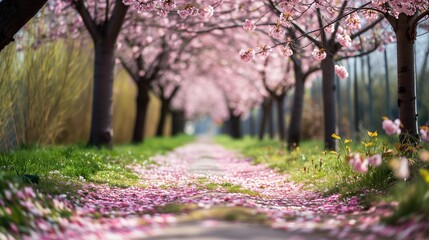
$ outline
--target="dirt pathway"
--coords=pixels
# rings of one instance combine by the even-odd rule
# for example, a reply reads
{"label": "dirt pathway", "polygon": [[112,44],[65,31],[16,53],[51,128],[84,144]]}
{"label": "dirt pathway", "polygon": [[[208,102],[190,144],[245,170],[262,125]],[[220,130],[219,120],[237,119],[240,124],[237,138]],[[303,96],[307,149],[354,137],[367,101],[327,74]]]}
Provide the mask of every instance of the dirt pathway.
{"label": "dirt pathway", "polygon": [[384,208],[375,208],[365,210],[361,207],[356,197],[341,200],[339,195],[323,197],[291,181],[287,175],[277,173],[263,165],[252,165],[250,159],[240,158],[233,152],[203,139],[197,142],[179,148],[165,155],[152,157],[156,164],[145,167],[138,165],[128,166],[139,176],[142,187],[119,188],[102,185],[89,184],[79,191],[80,198],[76,202],[78,218],[66,224],[60,238],[77,239],[369,239],[407,239],[418,230],[423,226],[405,226],[394,228],[380,224],[380,217],[387,212]]}

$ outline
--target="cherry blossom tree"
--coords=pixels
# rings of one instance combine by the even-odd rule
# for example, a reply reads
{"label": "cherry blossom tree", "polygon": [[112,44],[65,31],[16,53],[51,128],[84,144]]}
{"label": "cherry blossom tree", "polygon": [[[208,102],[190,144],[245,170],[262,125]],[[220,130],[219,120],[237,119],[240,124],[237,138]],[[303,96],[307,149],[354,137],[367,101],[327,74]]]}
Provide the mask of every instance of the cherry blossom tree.
{"label": "cherry blossom tree", "polygon": [[[109,0],[98,1],[88,0],[55,0],[52,4],[53,8],[53,12],[59,15],[67,15],[69,21],[76,21],[76,19],[81,18],[86,29],[93,41],[95,53],[94,70],[94,84],[93,99],[92,118],[89,145],[102,146],[104,145],[111,146],[113,133],[112,128],[112,115],[113,77],[115,62],[115,49],[118,37],[124,22],[127,17],[132,17],[136,14],[143,14],[149,12],[155,12],[162,17],[168,17],[169,14],[175,12],[184,17],[193,16],[197,16],[203,18],[209,18],[214,14],[214,7],[222,2],[216,1],[196,1],[183,1],[177,2],[173,0],[146,1],[122,0],[109,1]],[[69,9],[77,10],[74,12]]]}
{"label": "cherry blossom tree", "polygon": [[[280,140],[285,141],[286,139],[285,121],[284,114],[284,104],[285,98],[289,90],[293,87],[294,83],[294,77],[289,73],[292,73],[291,66],[291,62],[285,64],[284,59],[280,59],[284,61],[277,61],[276,66],[269,62],[269,57],[267,57],[263,68],[260,72],[261,76],[265,89],[271,98],[276,102],[277,110],[277,116],[278,132]],[[273,70],[267,72],[267,68],[272,68]]]}
{"label": "cherry blossom tree", "polygon": [[405,1],[392,1],[388,3],[385,1],[377,1],[375,7],[379,11],[381,11],[391,25],[396,36],[398,76],[398,100],[399,116],[401,123],[402,132],[400,138],[402,142],[407,142],[415,145],[419,142],[419,138],[416,99],[417,99],[416,90],[415,55],[415,43],[418,23],[426,19],[427,22],[429,14],[429,1],[421,0],[409,0]]}
{"label": "cherry blossom tree", "polygon": [[44,6],[47,0],[2,0],[0,3],[0,51],[7,45],[14,40],[14,35]]}
{"label": "cherry blossom tree", "polygon": [[172,101],[180,89],[180,85],[177,82],[173,81],[168,81],[167,79],[163,81],[157,81],[156,83],[156,87],[158,94],[158,95],[161,101],[161,106],[160,115],[157,127],[156,136],[162,136],[163,134],[167,116],[167,114],[172,113],[171,105]]}
{"label": "cherry blossom tree", "polygon": [[[271,48],[277,46],[284,49],[283,51],[289,55],[293,54],[292,49],[301,50],[302,47],[293,45],[297,40],[306,39],[309,43],[304,43],[304,46],[316,46],[312,53],[313,57],[316,61],[321,61],[321,65],[323,80],[323,92],[325,135],[325,147],[329,149],[336,149],[335,142],[330,135],[336,131],[335,94],[336,89],[335,78],[335,74],[339,74],[344,73],[343,68],[337,68],[337,72],[335,72],[335,61],[347,57],[361,55],[374,50],[382,43],[383,35],[387,32],[382,32],[374,31],[375,27],[381,26],[383,17],[365,8],[365,5],[351,1],[284,1],[286,0],[274,1],[270,0],[265,2],[265,7],[261,7],[264,15],[255,21],[251,21],[250,28],[245,22],[244,29],[258,29],[258,25],[269,25],[267,34],[273,38],[278,39],[279,43],[272,44]],[[250,49],[241,53],[241,56],[247,57],[247,61],[264,51],[256,52]],[[286,38],[286,29],[296,31],[296,37],[290,37]],[[270,12],[274,13],[275,21],[273,22],[271,17],[262,17]],[[362,10],[365,19],[364,20],[357,14],[358,10]]]}

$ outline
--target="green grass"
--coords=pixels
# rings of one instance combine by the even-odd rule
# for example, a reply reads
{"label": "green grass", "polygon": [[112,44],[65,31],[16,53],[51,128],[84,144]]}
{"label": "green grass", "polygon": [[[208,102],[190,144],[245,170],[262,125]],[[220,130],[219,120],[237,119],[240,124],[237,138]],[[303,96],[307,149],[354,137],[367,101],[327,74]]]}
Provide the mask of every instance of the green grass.
{"label": "green grass", "polygon": [[193,140],[193,137],[183,135],[172,138],[152,138],[148,139],[142,144],[116,146],[113,150],[103,149],[95,149],[78,146],[60,146],[38,147],[28,147],[5,153],[0,154],[0,170],[8,175],[13,175],[32,174],[40,176],[40,180],[38,187],[44,192],[57,194],[66,193],[73,193],[83,181],[98,183],[106,183],[112,186],[125,187],[139,185],[139,177],[125,166],[132,164],[138,164],[145,165],[154,163],[149,159],[152,155],[164,153]]}
{"label": "green grass", "polygon": [[367,189],[385,189],[391,185],[393,178],[391,172],[386,163],[382,167],[375,169],[370,169],[368,174],[355,173],[346,162],[343,155],[323,151],[323,143],[319,141],[306,141],[302,143],[300,147],[290,152],[286,150],[286,145],[275,140],[266,140],[260,141],[255,138],[246,137],[240,140],[234,140],[226,136],[219,136],[215,141],[229,148],[236,149],[244,155],[248,157],[252,158],[254,164],[267,164],[268,166],[281,172],[285,172],[291,175],[293,181],[302,183],[310,189],[327,194],[340,193],[345,196],[354,195],[358,194]]}
{"label": "green grass", "polygon": [[212,190],[222,189],[230,193],[239,193],[246,194],[250,196],[259,196],[259,193],[253,191],[248,189],[243,189],[242,186],[233,184],[229,182],[217,183],[210,182],[207,178],[203,177],[202,177],[198,179],[198,184],[199,182],[201,188],[205,189]]}

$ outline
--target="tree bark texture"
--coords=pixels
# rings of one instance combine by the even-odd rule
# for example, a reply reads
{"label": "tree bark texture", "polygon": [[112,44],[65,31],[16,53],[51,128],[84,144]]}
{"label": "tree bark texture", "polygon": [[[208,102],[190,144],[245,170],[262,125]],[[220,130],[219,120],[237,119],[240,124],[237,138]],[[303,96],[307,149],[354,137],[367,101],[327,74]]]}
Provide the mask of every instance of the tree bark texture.
{"label": "tree bark texture", "polygon": [[99,147],[106,146],[111,148],[113,144],[113,128],[112,124],[113,112],[113,81],[115,61],[115,45],[128,9],[120,0],[116,0],[111,16],[102,24],[96,24],[90,16],[85,6],[82,1],[73,1],[76,10],[80,15],[85,25],[93,40],[95,53],[93,88],[93,97],[91,123],[90,137],[88,145]]}
{"label": "tree bark texture", "polygon": [[230,136],[235,139],[239,139],[242,137],[241,128],[241,121],[240,116],[235,116],[231,114],[230,117]]}
{"label": "tree bark texture", "polygon": [[335,100],[336,87],[335,82],[335,73],[334,68],[335,64],[333,58],[329,53],[326,58],[322,62],[321,64],[323,80],[323,97],[324,119],[324,137],[325,149],[336,150],[336,141],[330,136],[334,133],[336,133],[336,113],[335,109],[336,105]]}
{"label": "tree bark texture", "polygon": [[4,0],[0,2],[0,51],[11,42],[14,41],[13,36],[40,10],[47,1],[48,0]]}
{"label": "tree bark texture", "polygon": [[158,137],[162,137],[167,115],[169,110],[169,102],[165,100],[161,100],[161,106],[160,115],[157,127],[156,136]]}
{"label": "tree bark texture", "polygon": [[397,42],[397,55],[398,77],[398,101],[399,117],[402,124],[402,131],[400,138],[402,143],[406,142],[415,145],[419,142],[417,122],[416,90],[415,55],[414,47],[415,43],[415,29],[410,29],[410,23],[413,18],[402,13],[397,20],[396,32]]}
{"label": "tree bark texture", "polygon": [[146,126],[147,112],[148,106],[150,102],[149,91],[149,86],[143,82],[145,80],[141,80],[137,85],[138,90],[136,100],[136,114],[134,126],[132,142],[135,143],[139,143],[144,142],[145,130]]}
{"label": "tree bark texture", "polygon": [[295,86],[293,102],[291,115],[291,119],[289,127],[288,136],[288,149],[292,150],[299,146],[300,141],[301,127],[302,116],[304,103],[304,92],[305,94],[304,88],[305,80],[303,75],[301,71],[300,71],[295,68]]}
{"label": "tree bark texture", "polygon": [[274,139],[275,135],[274,132],[274,128],[273,105],[273,101],[271,98],[269,106],[268,125],[268,131],[269,137],[270,139]]}
{"label": "tree bark texture", "polygon": [[284,110],[284,104],[285,94],[282,94],[276,98],[277,108],[277,117],[278,127],[279,137],[281,141],[285,141],[286,139],[285,134],[286,136],[285,127],[285,122],[284,113],[283,108]]}
{"label": "tree bark texture", "polygon": [[255,127],[255,121],[253,111],[250,112],[249,121],[249,130],[250,130],[249,132],[250,136],[253,136],[251,137],[255,136],[256,131],[254,130],[256,130]]}
{"label": "tree bark texture", "polygon": [[113,129],[112,127],[113,109],[113,88],[114,54],[114,43],[106,43],[105,41],[101,41],[95,44],[95,53],[94,76],[92,112],[91,127],[89,145],[100,147],[104,145],[112,148]]}
{"label": "tree bark texture", "polygon": [[262,112],[260,125],[258,137],[261,141],[264,137],[268,121],[269,121],[269,117],[271,108],[270,107],[271,103],[271,99],[265,99],[262,104]]}
{"label": "tree bark texture", "polygon": [[172,135],[175,136],[184,132],[185,120],[184,114],[183,111],[172,111]]}

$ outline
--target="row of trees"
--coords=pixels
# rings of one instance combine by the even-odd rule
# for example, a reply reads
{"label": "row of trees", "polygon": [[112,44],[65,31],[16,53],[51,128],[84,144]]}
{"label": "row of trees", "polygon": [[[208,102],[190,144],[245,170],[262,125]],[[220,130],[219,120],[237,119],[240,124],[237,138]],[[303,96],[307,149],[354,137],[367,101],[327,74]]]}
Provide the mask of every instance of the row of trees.
{"label": "row of trees", "polygon": [[[183,96],[177,109],[190,117],[213,111],[212,116],[222,120],[230,118],[232,129],[237,130],[237,121],[262,102],[265,107],[272,104],[270,99],[275,99],[280,110],[285,95],[291,87],[295,88],[288,142],[291,147],[299,144],[305,84],[320,73],[323,80],[324,139],[326,149],[336,149],[335,142],[330,135],[336,132],[337,122],[336,102],[337,88],[335,73],[341,78],[347,78],[347,69],[335,63],[348,58],[363,56],[396,39],[398,59],[398,107],[403,129],[402,140],[416,144],[418,140],[415,81],[415,68],[414,45],[418,25],[428,17],[428,1],[332,1],[276,0],[230,2],[222,1],[185,1],[163,0],[152,1],[118,0],[112,1],[56,0],[48,3],[44,11],[45,16],[51,20],[43,41],[51,41],[73,32],[75,37],[84,37],[88,32],[94,44],[94,84],[91,131],[89,144],[97,146],[112,145],[112,96],[115,59],[119,61],[136,83],[138,89],[134,142],[142,141],[149,91],[156,91],[161,98],[164,106],[161,112],[167,112],[174,103],[175,95],[186,91],[182,86],[194,86],[214,83],[202,93],[190,92],[201,97]],[[218,99],[216,104],[224,107],[204,106],[202,110],[191,114],[187,109],[198,109],[194,106],[205,101],[191,103],[183,99],[195,101],[202,98],[208,103]],[[244,47],[240,52],[241,59],[254,64],[237,63],[234,53],[244,46],[259,46],[255,48]],[[280,137],[285,140],[283,114],[279,114]]]}

